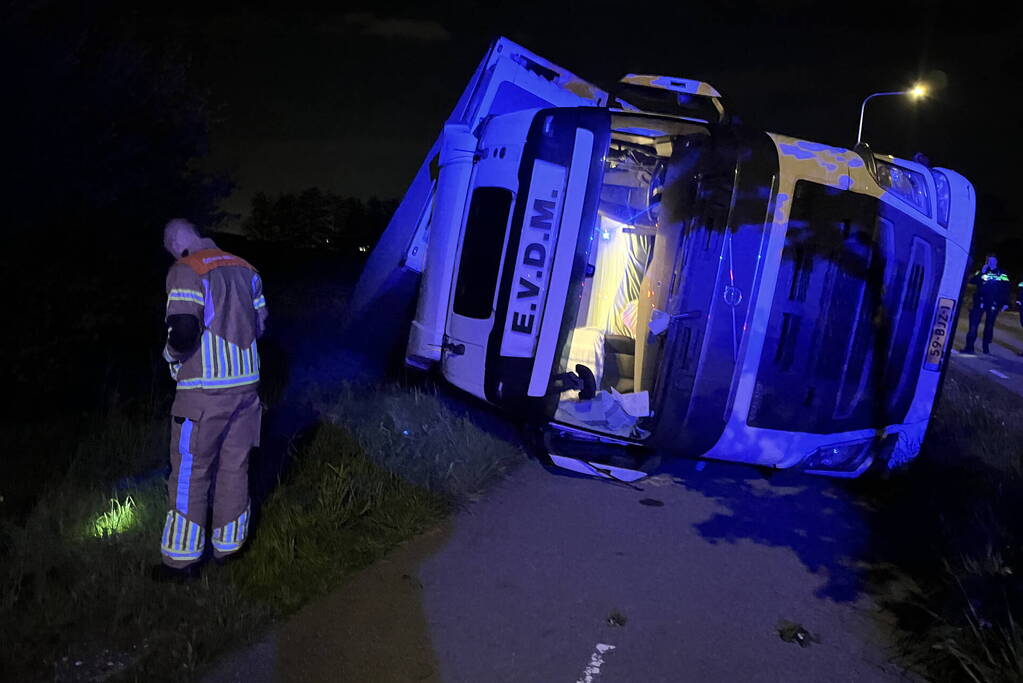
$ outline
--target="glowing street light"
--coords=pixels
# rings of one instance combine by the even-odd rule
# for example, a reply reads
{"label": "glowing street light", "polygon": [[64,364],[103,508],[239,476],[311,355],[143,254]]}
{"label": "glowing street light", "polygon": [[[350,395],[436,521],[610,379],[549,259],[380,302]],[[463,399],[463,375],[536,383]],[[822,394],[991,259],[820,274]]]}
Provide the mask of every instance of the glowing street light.
{"label": "glowing street light", "polygon": [[874,93],[864,98],[861,108],[857,138],[857,145],[862,141],[862,132],[865,109],[867,102],[874,97],[886,96],[905,95],[914,100],[918,100],[926,97],[928,91],[926,84],[918,83],[908,90],[899,91]]}

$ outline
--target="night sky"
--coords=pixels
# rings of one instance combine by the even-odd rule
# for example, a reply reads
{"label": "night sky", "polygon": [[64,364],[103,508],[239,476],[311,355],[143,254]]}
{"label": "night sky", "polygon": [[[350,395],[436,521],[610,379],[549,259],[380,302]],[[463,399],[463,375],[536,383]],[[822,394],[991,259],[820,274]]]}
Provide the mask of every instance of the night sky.
{"label": "night sky", "polygon": [[345,195],[399,198],[493,36],[502,35],[604,87],[628,72],[667,74],[709,81],[726,97],[726,106],[753,126],[841,146],[854,145],[861,98],[872,92],[903,89],[922,78],[947,83],[922,105],[900,98],[879,98],[868,105],[864,136],[874,150],[906,157],[924,151],[935,164],[961,171],[977,186],[982,243],[1019,235],[1015,161],[1023,150],[1019,135],[1023,24],[1020,9],[983,10],[984,3],[850,3],[788,2],[487,4],[464,0],[431,6],[418,3],[314,8],[296,6],[252,11],[236,6],[160,19],[187,36],[217,111],[209,167],[233,173],[239,188],[224,208],[243,214],[254,191],[282,192],[315,186]]}

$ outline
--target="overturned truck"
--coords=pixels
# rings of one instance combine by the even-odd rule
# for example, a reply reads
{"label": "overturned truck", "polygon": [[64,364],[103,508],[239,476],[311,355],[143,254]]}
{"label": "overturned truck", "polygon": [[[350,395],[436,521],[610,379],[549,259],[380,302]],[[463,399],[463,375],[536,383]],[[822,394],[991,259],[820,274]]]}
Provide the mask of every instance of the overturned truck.
{"label": "overturned truck", "polygon": [[553,464],[586,474],[628,481],[643,477],[661,456],[703,457],[845,477],[911,460],[919,451],[945,369],[973,229],[974,191],[967,179],[952,171],[875,153],[864,145],[848,150],[757,130],[732,122],[718,92],[709,84],[670,76],[628,75],[609,93],[505,39],[497,39],[474,74],[368,262],[352,301],[356,312],[381,305],[400,278],[416,277],[418,300],[404,355],[408,366],[439,371],[446,381],[540,427]]}

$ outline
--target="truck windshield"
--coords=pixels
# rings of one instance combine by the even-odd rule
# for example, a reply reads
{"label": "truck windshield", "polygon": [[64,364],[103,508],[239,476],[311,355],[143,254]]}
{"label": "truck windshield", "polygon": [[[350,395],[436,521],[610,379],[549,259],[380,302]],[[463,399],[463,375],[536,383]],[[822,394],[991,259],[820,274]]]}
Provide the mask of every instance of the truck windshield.
{"label": "truck windshield", "polygon": [[555,377],[561,390],[554,420],[628,439],[645,439],[644,418],[650,414],[648,396],[656,377],[659,358],[642,358],[647,333],[657,327],[661,313],[644,298],[653,288],[649,280],[665,268],[670,273],[672,264],[656,264],[666,251],[654,249],[660,231],[660,207],[666,191],[664,182],[669,160],[679,139],[686,135],[706,134],[706,129],[683,120],[631,115],[612,116],[612,134],[604,164],[596,218],[588,240],[580,238],[578,259],[586,258],[585,278],[570,285],[561,336],[564,341],[555,360]]}

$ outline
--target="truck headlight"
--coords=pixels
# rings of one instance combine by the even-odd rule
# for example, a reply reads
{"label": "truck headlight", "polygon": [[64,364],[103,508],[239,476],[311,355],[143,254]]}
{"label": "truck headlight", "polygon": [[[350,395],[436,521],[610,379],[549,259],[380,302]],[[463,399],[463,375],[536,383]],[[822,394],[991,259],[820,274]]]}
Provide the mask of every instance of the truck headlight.
{"label": "truck headlight", "polygon": [[879,185],[917,208],[926,215],[930,217],[930,200],[925,178],[921,173],[877,159],[876,164],[877,180]]}
{"label": "truck headlight", "polygon": [[899,432],[891,432],[879,438],[870,438],[861,440],[831,444],[819,448],[811,453],[798,467],[811,473],[840,477],[856,477],[864,471],[874,462],[888,462],[899,439]]}
{"label": "truck headlight", "polygon": [[803,462],[801,467],[806,470],[815,471],[825,474],[839,475],[857,473],[871,456],[874,439],[868,439],[859,441],[833,444],[819,448],[810,454]]}
{"label": "truck headlight", "polygon": [[950,207],[950,189],[948,181],[945,175],[939,171],[931,169],[936,188],[937,218],[938,222],[944,227],[948,227]]}

